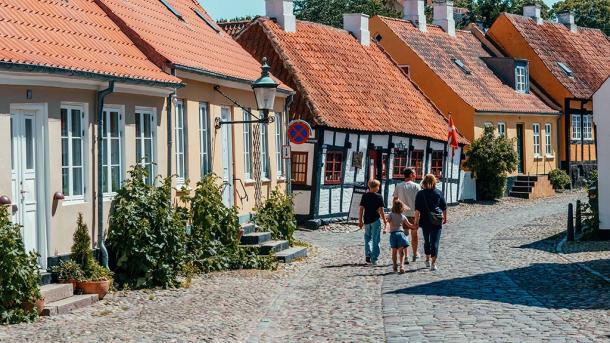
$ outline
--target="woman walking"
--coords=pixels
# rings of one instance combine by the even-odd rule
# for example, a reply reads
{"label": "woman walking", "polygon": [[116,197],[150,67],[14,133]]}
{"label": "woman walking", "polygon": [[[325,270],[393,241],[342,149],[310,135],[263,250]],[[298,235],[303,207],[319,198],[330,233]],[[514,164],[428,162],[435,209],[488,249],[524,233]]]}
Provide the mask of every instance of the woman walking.
{"label": "woman walking", "polygon": [[432,272],[438,270],[437,261],[440,239],[442,230],[442,225],[447,223],[447,205],[442,192],[436,188],[437,180],[434,175],[429,174],[424,177],[422,184],[422,190],[417,194],[415,204],[415,227],[422,227],[424,236],[424,247],[426,258],[426,267],[429,267]]}

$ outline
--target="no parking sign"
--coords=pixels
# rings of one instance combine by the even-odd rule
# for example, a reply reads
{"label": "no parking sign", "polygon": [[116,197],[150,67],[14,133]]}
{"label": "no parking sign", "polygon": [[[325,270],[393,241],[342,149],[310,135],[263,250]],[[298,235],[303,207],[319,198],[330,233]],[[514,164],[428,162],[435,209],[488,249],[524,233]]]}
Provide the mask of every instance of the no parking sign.
{"label": "no parking sign", "polygon": [[310,125],[306,121],[300,120],[295,120],[289,123],[288,130],[288,136],[291,143],[299,145],[302,144],[307,143],[311,134],[312,130]]}

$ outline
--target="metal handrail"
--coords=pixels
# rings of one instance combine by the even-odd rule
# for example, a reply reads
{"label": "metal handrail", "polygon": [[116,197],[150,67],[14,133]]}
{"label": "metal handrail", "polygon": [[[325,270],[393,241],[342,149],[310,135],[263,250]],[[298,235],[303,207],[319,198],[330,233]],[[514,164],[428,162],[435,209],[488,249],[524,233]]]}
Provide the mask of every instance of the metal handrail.
{"label": "metal handrail", "polygon": [[238,196],[240,197],[240,201],[241,201],[243,205],[243,200],[249,201],[249,197],[244,183],[242,179],[238,178],[234,178],[234,181],[239,181],[240,184],[244,192],[245,196],[243,198],[241,195],[237,188],[236,188]]}

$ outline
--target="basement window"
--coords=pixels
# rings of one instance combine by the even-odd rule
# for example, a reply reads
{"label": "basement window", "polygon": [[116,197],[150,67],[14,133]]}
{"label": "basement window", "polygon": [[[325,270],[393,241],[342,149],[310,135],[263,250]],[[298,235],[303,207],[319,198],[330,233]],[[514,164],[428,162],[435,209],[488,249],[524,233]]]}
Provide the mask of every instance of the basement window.
{"label": "basement window", "polygon": [[557,63],[565,74],[570,77],[573,76],[573,71],[565,64],[561,62],[557,62]]}
{"label": "basement window", "polygon": [[216,32],[219,33],[221,32],[221,29],[213,22],[206,16],[198,10],[197,9],[193,9],[193,10],[200,19],[202,20],[211,28]]}
{"label": "basement window", "polygon": [[185,20],[184,19],[181,13],[179,12],[165,0],[159,0],[164,6],[178,18],[181,20]]}
{"label": "basement window", "polygon": [[465,65],[463,61],[459,59],[455,58],[452,58],[452,60],[465,74],[470,75],[472,74],[471,70],[467,67]]}

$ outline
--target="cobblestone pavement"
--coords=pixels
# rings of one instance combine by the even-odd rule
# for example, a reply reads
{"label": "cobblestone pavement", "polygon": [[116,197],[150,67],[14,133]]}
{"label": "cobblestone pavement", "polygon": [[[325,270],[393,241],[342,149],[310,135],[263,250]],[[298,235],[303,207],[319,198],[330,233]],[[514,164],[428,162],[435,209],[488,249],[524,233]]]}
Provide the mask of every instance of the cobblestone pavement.
{"label": "cobblestone pavement", "polygon": [[610,241],[576,241],[574,242],[565,242],[562,247],[562,252],[567,259],[574,263],[579,263],[594,270],[607,278],[610,278]]}

